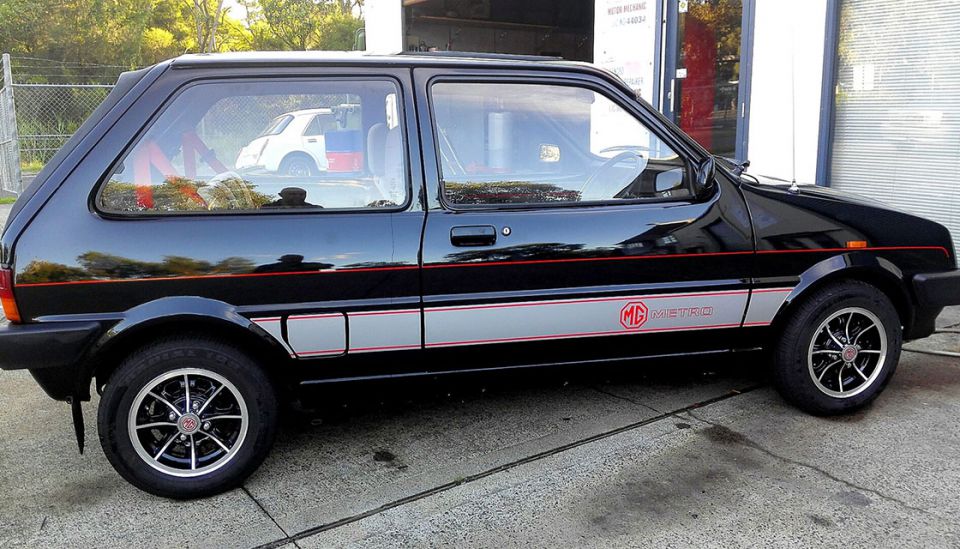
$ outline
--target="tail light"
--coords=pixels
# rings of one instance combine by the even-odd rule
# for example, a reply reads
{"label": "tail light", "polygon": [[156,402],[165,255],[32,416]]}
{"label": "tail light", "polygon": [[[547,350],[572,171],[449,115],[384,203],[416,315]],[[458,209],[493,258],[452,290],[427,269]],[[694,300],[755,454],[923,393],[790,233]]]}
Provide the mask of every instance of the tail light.
{"label": "tail light", "polygon": [[13,323],[19,323],[21,320],[14,296],[13,289],[13,271],[9,268],[0,268],[0,302],[2,302],[3,313],[8,320]]}

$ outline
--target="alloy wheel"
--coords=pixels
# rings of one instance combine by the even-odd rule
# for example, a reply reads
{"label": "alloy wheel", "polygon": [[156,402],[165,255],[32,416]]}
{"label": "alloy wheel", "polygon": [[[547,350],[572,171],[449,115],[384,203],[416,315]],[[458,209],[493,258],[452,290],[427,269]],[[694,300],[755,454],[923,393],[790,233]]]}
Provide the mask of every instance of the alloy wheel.
{"label": "alloy wheel", "polygon": [[861,393],[874,383],[882,371],[887,356],[887,337],[883,324],[874,313],[859,307],[848,307],[835,312],[822,322],[815,332],[808,350],[808,367],[810,375],[818,389],[829,396],[837,398],[848,398]]}
{"label": "alloy wheel", "polygon": [[139,457],[151,467],[163,473],[178,477],[194,477],[210,473],[222,467],[235,457],[247,434],[249,419],[246,403],[237,388],[224,377],[212,371],[195,368],[182,368],[162,374],[145,385],[134,399],[128,418],[128,432],[131,442]]}

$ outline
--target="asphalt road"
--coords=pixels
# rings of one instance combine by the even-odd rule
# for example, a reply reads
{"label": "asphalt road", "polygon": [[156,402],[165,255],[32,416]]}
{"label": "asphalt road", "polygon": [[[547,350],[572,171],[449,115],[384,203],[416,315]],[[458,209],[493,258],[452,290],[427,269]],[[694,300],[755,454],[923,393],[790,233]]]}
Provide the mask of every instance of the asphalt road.
{"label": "asphalt road", "polygon": [[[95,401],[85,406],[88,440],[86,455],[77,455],[67,405],[48,400],[26,372],[0,372],[0,547],[153,546],[207,547],[458,546],[468,547],[821,545],[855,547],[960,546],[960,459],[960,359],[905,351],[899,370],[887,390],[872,407],[851,416],[825,419],[808,416],[784,404],[764,383],[762,359],[753,354],[712,361],[633,362],[615,366],[343,386],[320,396],[312,413],[288,413],[272,455],[241,489],[201,501],[177,502],[149,496],[126,484],[109,466],[96,440]],[[911,346],[960,351],[960,334],[945,333]],[[941,316],[941,325],[960,325],[960,309]]]}

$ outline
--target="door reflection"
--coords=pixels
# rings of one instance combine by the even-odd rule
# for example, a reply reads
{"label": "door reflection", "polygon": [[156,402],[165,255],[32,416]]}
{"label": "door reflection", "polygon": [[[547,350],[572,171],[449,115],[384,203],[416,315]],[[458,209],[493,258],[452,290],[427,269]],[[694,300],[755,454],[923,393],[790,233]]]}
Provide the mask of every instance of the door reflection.
{"label": "door reflection", "polygon": [[734,158],[736,150],[738,93],[740,70],[740,54],[742,23],[742,2],[738,0],[699,0],[686,2],[686,11],[678,14],[676,49],[677,69],[674,93],[674,103],[678,108],[676,115],[679,126],[703,146],[715,154]]}

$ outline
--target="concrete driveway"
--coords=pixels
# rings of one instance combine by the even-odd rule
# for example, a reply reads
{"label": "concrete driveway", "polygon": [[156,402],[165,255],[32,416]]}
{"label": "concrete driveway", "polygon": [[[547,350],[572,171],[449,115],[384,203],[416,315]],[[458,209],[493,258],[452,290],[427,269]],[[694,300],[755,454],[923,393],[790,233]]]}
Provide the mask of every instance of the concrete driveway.
{"label": "concrete driveway", "polygon": [[[959,359],[905,351],[899,371],[882,397],[871,408],[845,418],[811,418],[785,404],[764,384],[760,356],[742,355],[709,361],[634,362],[613,366],[341,386],[319,395],[314,413],[288,414],[271,457],[240,489],[201,501],[177,502],[149,496],[126,484],[108,465],[95,436],[96,399],[85,407],[88,451],[78,456],[67,405],[48,400],[26,372],[0,372],[0,547],[148,546],[211,547],[450,546],[489,547],[754,545],[789,546],[818,544],[849,547],[960,546],[960,372]],[[915,349],[960,350],[960,334],[945,333],[911,345]],[[960,310],[951,310],[941,317],[941,325],[960,325]]]}

